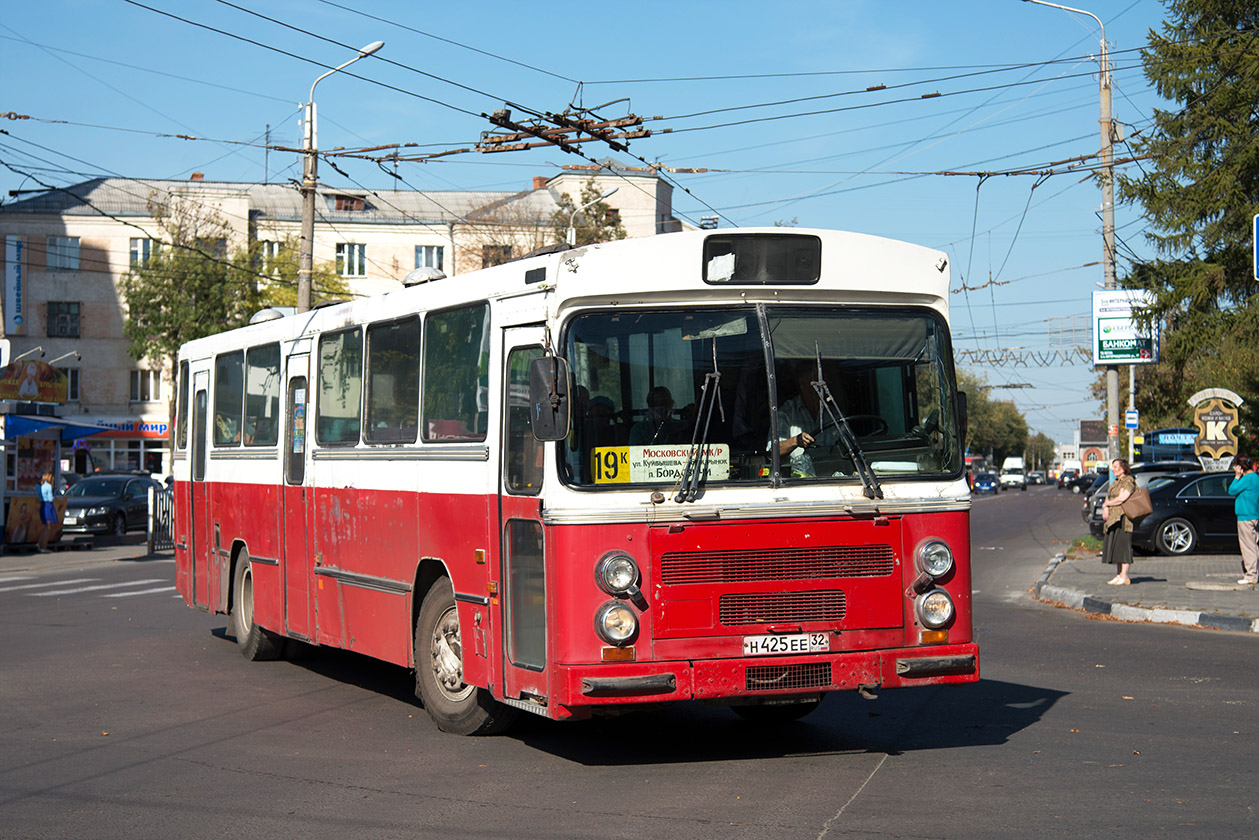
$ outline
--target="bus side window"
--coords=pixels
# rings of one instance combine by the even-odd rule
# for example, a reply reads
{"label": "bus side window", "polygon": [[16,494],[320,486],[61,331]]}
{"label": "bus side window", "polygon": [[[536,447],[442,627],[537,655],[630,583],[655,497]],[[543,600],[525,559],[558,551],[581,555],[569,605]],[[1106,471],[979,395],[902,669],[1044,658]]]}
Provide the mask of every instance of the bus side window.
{"label": "bus side window", "polygon": [[429,314],[426,319],[423,341],[424,384],[423,390],[424,441],[485,441],[488,416],[489,306],[482,303]]}
{"label": "bus side window", "polygon": [[357,329],[322,335],[319,345],[319,383],[316,420],[317,438],[320,444],[355,444],[359,442],[362,383],[362,333]]}
{"label": "bus side window", "polygon": [[213,438],[215,446],[235,446],[240,444],[244,394],[243,369],[243,350],[217,356],[215,364],[214,412],[214,429]]}
{"label": "bus side window", "polygon": [[249,446],[275,446],[278,441],[278,418],[280,394],[280,351],[278,343],[252,348],[248,351],[246,368],[244,445]]}
{"label": "bus side window", "polygon": [[366,359],[367,381],[365,440],[369,443],[415,443],[418,430],[420,319],[414,316],[395,321],[368,326]]}

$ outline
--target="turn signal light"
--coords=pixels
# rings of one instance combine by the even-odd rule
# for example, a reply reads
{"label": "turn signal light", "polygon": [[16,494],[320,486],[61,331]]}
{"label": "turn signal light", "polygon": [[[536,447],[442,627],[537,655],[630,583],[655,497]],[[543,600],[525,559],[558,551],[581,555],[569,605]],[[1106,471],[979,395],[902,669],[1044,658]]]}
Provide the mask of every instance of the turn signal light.
{"label": "turn signal light", "polygon": [[635,661],[635,650],[633,645],[624,647],[604,647],[601,649],[602,657],[602,661],[606,662],[621,661]]}
{"label": "turn signal light", "polygon": [[925,644],[936,644],[947,643],[948,639],[948,629],[942,629],[940,630],[924,630],[920,632],[920,643]]}

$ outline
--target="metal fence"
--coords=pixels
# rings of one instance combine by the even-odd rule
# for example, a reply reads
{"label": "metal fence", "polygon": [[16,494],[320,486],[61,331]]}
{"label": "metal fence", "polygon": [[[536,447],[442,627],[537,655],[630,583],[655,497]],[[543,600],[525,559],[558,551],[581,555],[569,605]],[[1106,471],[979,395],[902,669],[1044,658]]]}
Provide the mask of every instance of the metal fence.
{"label": "metal fence", "polygon": [[174,505],[172,488],[163,489],[149,488],[148,545],[149,552],[162,551],[170,551],[174,549],[173,532],[173,513]]}

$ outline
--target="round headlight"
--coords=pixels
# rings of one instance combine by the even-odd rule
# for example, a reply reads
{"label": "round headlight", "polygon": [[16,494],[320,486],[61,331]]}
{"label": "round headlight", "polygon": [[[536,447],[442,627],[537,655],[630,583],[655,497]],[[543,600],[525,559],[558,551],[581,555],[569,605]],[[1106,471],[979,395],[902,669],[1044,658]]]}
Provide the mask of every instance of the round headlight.
{"label": "round headlight", "polygon": [[601,589],[610,595],[623,595],[627,593],[639,582],[639,569],[631,556],[621,552],[615,552],[604,556],[599,560],[596,566],[596,580]]}
{"label": "round headlight", "polygon": [[947,592],[943,590],[937,589],[923,595],[917,600],[916,609],[918,618],[925,627],[932,629],[939,629],[953,620],[955,610],[953,602]]}
{"label": "round headlight", "polygon": [[933,540],[922,545],[918,550],[917,557],[918,566],[921,571],[935,578],[941,577],[949,572],[953,568],[954,560],[951,550],[944,542]]}
{"label": "round headlight", "polygon": [[598,635],[608,643],[619,646],[629,643],[637,633],[637,619],[633,610],[625,603],[618,601],[612,601],[604,604],[597,610],[595,618],[595,628]]}

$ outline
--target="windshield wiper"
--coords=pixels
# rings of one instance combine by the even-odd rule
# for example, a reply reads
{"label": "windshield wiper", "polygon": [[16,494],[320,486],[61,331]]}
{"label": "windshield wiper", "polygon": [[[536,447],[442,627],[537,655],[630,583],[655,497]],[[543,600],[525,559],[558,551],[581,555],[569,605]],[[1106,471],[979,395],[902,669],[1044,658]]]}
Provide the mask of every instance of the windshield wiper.
{"label": "windshield wiper", "polygon": [[[837,431],[838,439],[848,456],[853,462],[863,482],[863,493],[867,498],[876,499],[884,498],[879,481],[869,464],[866,457],[848,423],[846,416],[835,400],[823,376],[819,349],[817,353],[817,380],[810,383],[819,399],[819,412],[825,411]],[[820,426],[825,429],[827,424],[823,421]]]}
{"label": "windshield wiper", "polygon": [[[676,503],[694,501],[698,496],[698,487],[700,478],[706,471],[708,435],[714,406],[718,407],[722,421],[725,421],[719,386],[721,374],[718,368],[715,348],[716,338],[713,337],[713,371],[706,374],[702,387],[693,430],[691,447],[680,478],[680,487],[674,499]],[[701,418],[703,430],[700,435]]]}

